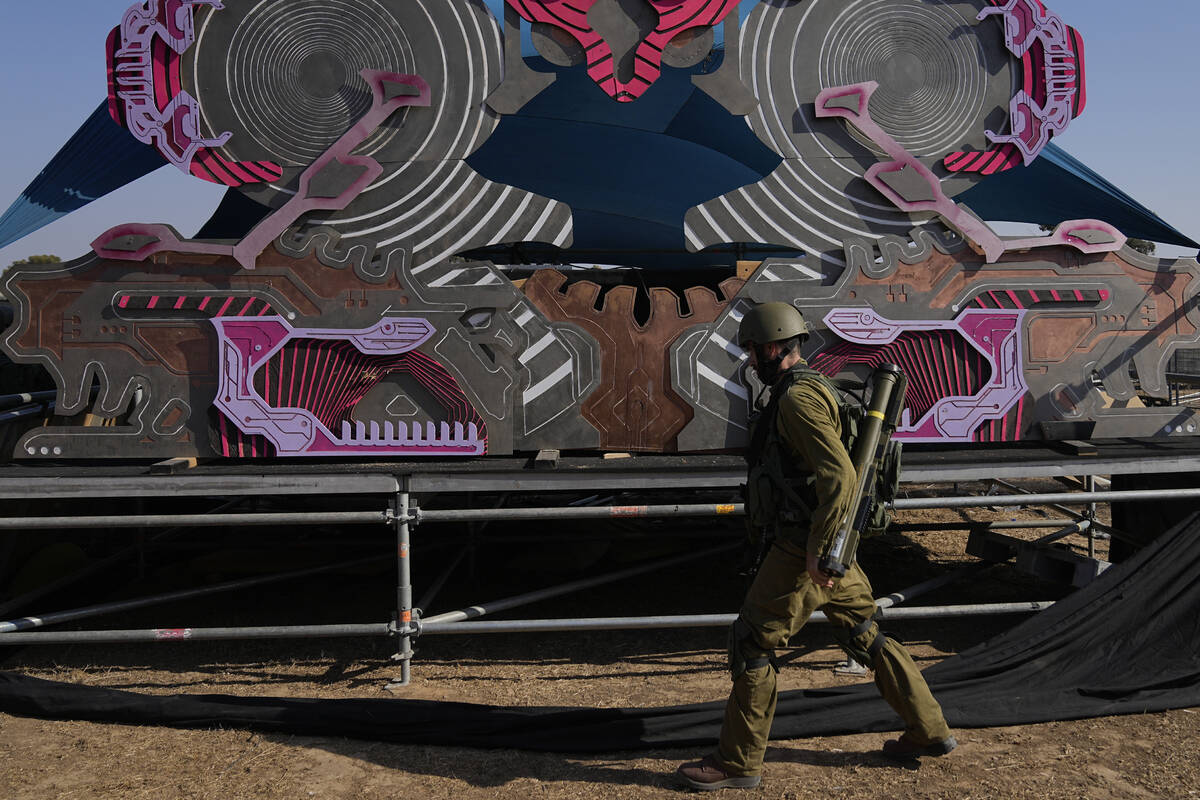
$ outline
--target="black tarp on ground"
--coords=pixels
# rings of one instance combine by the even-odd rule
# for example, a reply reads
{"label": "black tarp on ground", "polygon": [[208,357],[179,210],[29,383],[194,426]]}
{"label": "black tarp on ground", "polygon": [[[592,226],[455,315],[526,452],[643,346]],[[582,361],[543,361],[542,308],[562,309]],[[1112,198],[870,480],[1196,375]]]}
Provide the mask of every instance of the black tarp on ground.
{"label": "black tarp on ground", "polygon": [[[1096,582],[1000,636],[925,671],[952,727],[982,727],[1155,711],[1200,705],[1200,515],[1196,515]],[[715,741],[721,720],[722,702],[649,709],[512,708],[443,702],[384,699],[247,698],[216,695],[152,696],[45,681],[10,673],[0,673],[0,711],[25,716],[184,727],[233,727],[292,734],[353,737],[396,742],[580,752],[702,745]],[[868,684],[862,686],[783,693],[775,720],[774,739],[898,729],[898,720]]]}

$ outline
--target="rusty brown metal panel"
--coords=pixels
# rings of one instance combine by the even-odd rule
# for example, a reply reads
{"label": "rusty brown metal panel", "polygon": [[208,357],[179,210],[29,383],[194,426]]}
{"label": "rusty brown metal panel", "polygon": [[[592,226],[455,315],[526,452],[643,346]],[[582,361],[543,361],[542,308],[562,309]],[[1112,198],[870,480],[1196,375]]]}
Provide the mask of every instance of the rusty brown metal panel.
{"label": "rusty brown metal panel", "polygon": [[538,270],[524,283],[523,292],[550,321],[577,324],[598,342],[601,356],[600,385],[583,404],[582,415],[600,431],[600,449],[647,452],[676,452],[678,432],[692,419],[694,409],[671,389],[669,353],[671,344],[688,327],[713,322],[725,307],[727,300],[741,285],[733,279],[722,284],[722,299],[705,287],[693,287],[684,291],[690,313],[682,313],[679,295],[666,288],[649,289],[650,315],[642,325],[633,316],[637,289],[630,286],[615,287],[606,293],[600,306],[596,306],[602,288],[589,280],[566,285],[567,277],[556,270]]}

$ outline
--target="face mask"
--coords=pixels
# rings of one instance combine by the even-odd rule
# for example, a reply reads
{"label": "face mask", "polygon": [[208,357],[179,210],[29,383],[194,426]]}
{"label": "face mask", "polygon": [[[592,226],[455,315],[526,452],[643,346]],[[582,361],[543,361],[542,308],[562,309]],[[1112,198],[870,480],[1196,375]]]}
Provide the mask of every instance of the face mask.
{"label": "face mask", "polygon": [[774,358],[767,358],[764,346],[756,346],[756,373],[765,386],[773,386],[779,376],[781,363],[788,351],[780,350]]}

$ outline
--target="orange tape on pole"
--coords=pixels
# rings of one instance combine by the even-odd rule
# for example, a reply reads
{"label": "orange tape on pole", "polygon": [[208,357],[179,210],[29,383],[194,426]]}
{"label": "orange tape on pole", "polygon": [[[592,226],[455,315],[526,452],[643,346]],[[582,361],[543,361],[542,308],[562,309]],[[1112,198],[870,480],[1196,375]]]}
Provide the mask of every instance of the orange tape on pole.
{"label": "orange tape on pole", "polygon": [[610,515],[614,517],[635,517],[644,516],[648,508],[647,506],[616,506],[611,508]]}

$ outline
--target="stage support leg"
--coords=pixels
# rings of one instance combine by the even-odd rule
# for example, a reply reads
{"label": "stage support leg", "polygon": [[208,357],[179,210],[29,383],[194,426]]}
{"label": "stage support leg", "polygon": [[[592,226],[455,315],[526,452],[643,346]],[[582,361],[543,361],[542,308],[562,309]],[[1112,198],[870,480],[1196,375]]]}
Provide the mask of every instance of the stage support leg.
{"label": "stage support leg", "polygon": [[[1088,534],[1088,557],[1094,560],[1096,557],[1096,537],[1095,524],[1097,513],[1097,503],[1090,502],[1085,513],[1085,518],[1089,521]],[[1085,491],[1091,493],[1095,491],[1096,487],[1095,475],[1087,475],[1084,481],[1084,487]]]}
{"label": "stage support leg", "polygon": [[392,658],[400,664],[400,676],[390,684],[388,688],[408,686],[411,676],[413,613],[413,596],[411,562],[411,526],[409,520],[409,505],[408,476],[403,476],[400,490],[394,501],[395,522],[397,537],[397,559],[398,571],[397,594],[397,612],[396,617],[399,642],[398,651]]}

